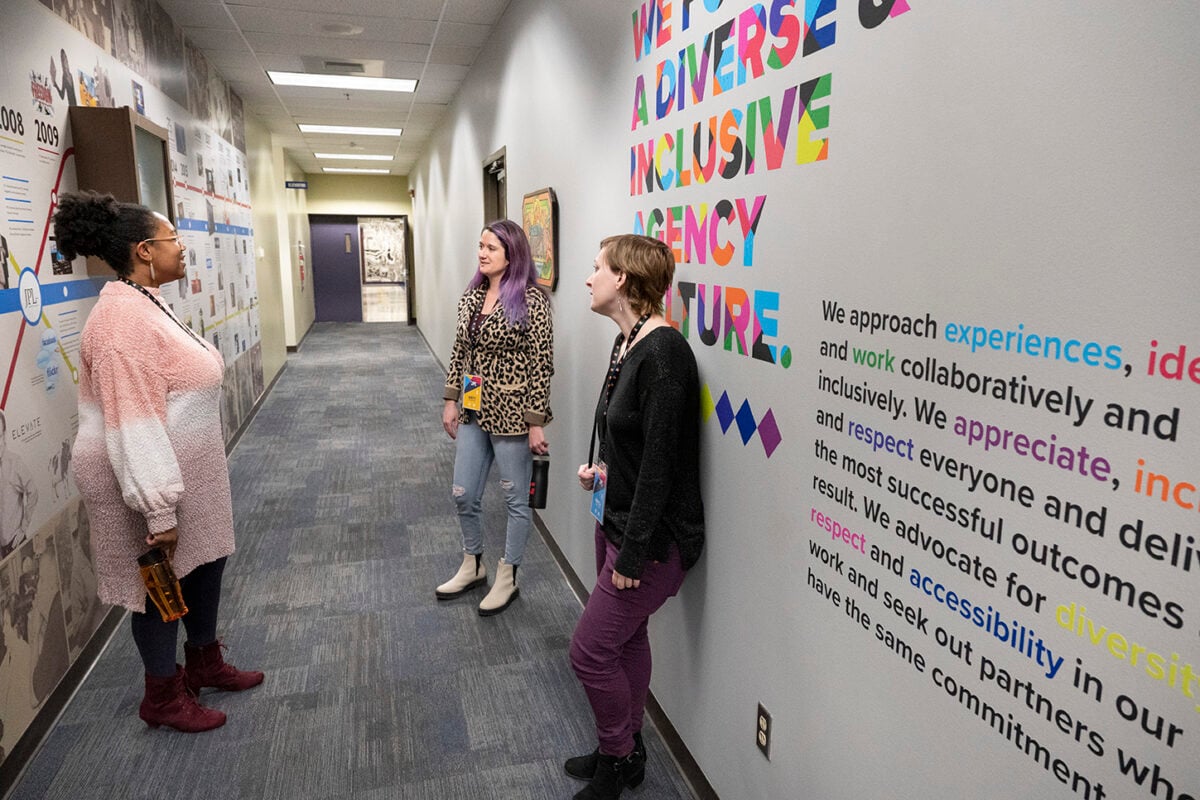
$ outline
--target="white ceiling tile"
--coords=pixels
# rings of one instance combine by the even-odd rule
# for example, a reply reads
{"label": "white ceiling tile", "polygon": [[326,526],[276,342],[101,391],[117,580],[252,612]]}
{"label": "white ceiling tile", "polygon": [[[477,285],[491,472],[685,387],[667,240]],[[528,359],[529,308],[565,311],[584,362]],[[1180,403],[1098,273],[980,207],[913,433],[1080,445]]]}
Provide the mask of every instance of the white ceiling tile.
{"label": "white ceiling tile", "polygon": [[[301,113],[288,108],[295,122],[302,124],[345,125],[385,127],[402,127],[407,114],[402,110],[382,110],[367,112],[355,112],[349,115],[342,109],[308,109]],[[330,134],[318,134],[306,133],[305,136],[324,136]]]}
{"label": "white ceiling tile", "polygon": [[[442,5],[441,0],[339,0],[336,7],[338,13],[351,15],[432,20],[438,19]],[[330,11],[330,3],[326,0],[233,0],[228,3],[232,11],[235,7],[262,7],[274,9],[283,16],[297,11],[323,13]]]}
{"label": "white ceiling tile", "polygon": [[234,31],[205,28],[184,28],[184,34],[188,41],[195,47],[203,51],[207,57],[208,52],[235,52],[248,53],[247,45],[239,35]]}
{"label": "white ceiling tile", "polygon": [[461,46],[442,45],[435,42],[430,58],[431,63],[446,64],[469,66],[473,64],[478,52],[478,48]]}
{"label": "white ceiling tile", "polygon": [[428,98],[434,96],[443,97],[448,93],[452,95],[456,93],[461,86],[461,81],[450,80],[423,79],[418,85],[416,96],[417,101],[430,103],[435,101]]}
{"label": "white ceiling tile", "polygon": [[415,118],[431,119],[437,117],[445,111],[443,104],[430,103],[422,101],[418,95],[412,107],[411,112]]}
{"label": "white ceiling tile", "polygon": [[462,65],[436,64],[431,63],[425,66],[423,78],[433,80],[455,80],[460,81],[465,79],[470,70],[469,66]]}
{"label": "white ceiling tile", "polygon": [[293,53],[345,60],[365,59],[372,60],[422,62],[426,59],[429,49],[428,45],[355,40],[338,37],[292,36],[273,33],[248,31],[244,34],[252,49],[259,53]]}
{"label": "white ceiling tile", "polygon": [[217,69],[225,80],[232,85],[245,85],[243,84],[270,86],[264,71],[256,66],[249,68],[232,68],[217,64],[215,59],[210,59],[210,64]]}
{"label": "white ceiling tile", "polygon": [[203,0],[159,0],[159,4],[180,27],[204,27],[221,28],[229,30],[233,29],[234,25],[225,11],[220,2]]}
{"label": "white ceiling tile", "polygon": [[292,72],[304,71],[302,56],[296,53],[267,53],[256,51],[256,55],[264,70],[294,71]]}
{"label": "white ceiling tile", "polygon": [[444,22],[437,28],[437,45],[448,45],[465,46],[477,49],[483,46],[491,35],[493,26],[468,23]]}
{"label": "white ceiling tile", "polygon": [[509,0],[448,0],[445,15],[442,21],[474,23],[492,26],[499,20],[509,4]]}
{"label": "white ceiling tile", "polygon": [[[245,32],[271,33],[288,36],[314,37],[325,37],[335,41],[358,42],[366,41],[400,43],[431,44],[437,24],[434,20],[401,19],[392,17],[373,17],[340,13],[336,14],[292,11],[282,18],[277,10],[242,6],[230,8],[238,25]],[[364,28],[360,35],[346,36],[324,33],[322,26],[331,24],[349,24]]]}
{"label": "white ceiling tile", "polygon": [[257,58],[251,51],[244,49],[240,51],[206,51],[205,54],[210,64],[219,69],[225,74],[230,74],[239,70],[254,70],[264,74],[263,69]]}
{"label": "white ceiling tile", "polygon": [[363,102],[362,100],[333,98],[322,101],[310,98],[301,99],[281,95],[284,104],[293,116],[338,114],[355,116],[389,114],[394,116],[402,114],[407,116],[411,100],[399,100],[385,106],[374,102]]}

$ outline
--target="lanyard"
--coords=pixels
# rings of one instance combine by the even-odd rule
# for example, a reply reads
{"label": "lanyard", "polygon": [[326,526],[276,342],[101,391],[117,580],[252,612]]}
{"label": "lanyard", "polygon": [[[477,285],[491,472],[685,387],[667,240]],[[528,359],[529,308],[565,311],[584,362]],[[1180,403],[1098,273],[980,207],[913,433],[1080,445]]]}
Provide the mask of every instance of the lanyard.
{"label": "lanyard", "polygon": [[150,300],[195,341],[207,350],[207,347],[202,339],[196,333],[186,326],[176,317],[155,297],[146,289],[140,285],[124,277],[120,277],[120,281],[134,288]]}
{"label": "lanyard", "polygon": [[[641,317],[633,327],[626,342],[623,335],[619,335],[612,352],[604,389],[604,415],[607,416],[607,408],[622,368],[624,361],[635,341],[637,336],[650,315],[646,314]],[[594,423],[589,450],[589,466],[593,463],[595,443],[598,427],[598,418]],[[622,343],[626,344],[622,353]]]}

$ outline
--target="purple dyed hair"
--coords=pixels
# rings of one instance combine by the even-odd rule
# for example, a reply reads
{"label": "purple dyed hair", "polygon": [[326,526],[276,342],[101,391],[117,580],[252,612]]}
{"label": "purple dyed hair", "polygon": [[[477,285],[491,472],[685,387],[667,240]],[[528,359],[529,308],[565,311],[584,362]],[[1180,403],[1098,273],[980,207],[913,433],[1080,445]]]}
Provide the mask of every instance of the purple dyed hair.
{"label": "purple dyed hair", "polygon": [[[514,325],[524,326],[528,319],[528,308],[525,298],[526,287],[536,286],[536,269],[533,263],[527,238],[521,226],[509,219],[500,219],[487,224],[484,229],[494,234],[499,239],[509,263],[500,280],[500,303],[509,322]],[[468,291],[488,284],[488,279],[478,270],[467,286]]]}

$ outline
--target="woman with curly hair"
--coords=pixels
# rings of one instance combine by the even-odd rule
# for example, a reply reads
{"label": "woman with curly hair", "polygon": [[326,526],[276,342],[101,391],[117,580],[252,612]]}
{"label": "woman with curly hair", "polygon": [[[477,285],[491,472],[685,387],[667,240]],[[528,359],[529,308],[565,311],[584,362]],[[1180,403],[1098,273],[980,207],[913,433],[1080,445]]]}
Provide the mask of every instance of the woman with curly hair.
{"label": "woman with curly hair", "polygon": [[[225,713],[199,705],[198,694],[204,686],[236,692],[262,683],[264,673],[241,671],[224,661],[216,631],[223,568],[235,545],[229,477],[219,412],[224,365],[219,351],[184,325],[163,301],[159,287],[185,276],[185,247],[169,219],[143,206],[118,202],[111,196],[85,192],[60,195],[54,220],[58,246],[64,256],[97,255],[115,271],[118,279],[105,284],[82,332],[79,395],[79,430],[73,453],[73,472],[88,512],[100,600],[130,609],[132,633],[145,668],[145,692],[138,715],[153,728],[164,725],[190,733],[223,726]],[[149,599],[136,562],[151,547],[171,554],[189,612],[182,618],[186,634],[184,667],[176,663],[178,621],[165,622]]]}

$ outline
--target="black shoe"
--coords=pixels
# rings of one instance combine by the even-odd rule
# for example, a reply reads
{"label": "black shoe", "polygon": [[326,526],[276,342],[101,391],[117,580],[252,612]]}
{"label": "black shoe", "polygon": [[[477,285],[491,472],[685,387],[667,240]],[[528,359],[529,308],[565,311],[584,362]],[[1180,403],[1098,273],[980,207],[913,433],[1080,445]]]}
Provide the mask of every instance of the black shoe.
{"label": "black shoe", "polygon": [[579,780],[590,781],[594,775],[598,761],[599,753],[598,747],[589,754],[572,757],[566,760],[564,764],[564,771],[571,777]]}
{"label": "black shoe", "polygon": [[[595,774],[599,753],[598,747],[589,754],[577,756],[568,759],[564,764],[566,774],[579,780],[590,781]],[[626,785],[631,789],[636,788],[644,779],[644,768],[647,758],[646,751],[641,731],[633,733],[634,747],[632,757],[641,767],[632,775]]]}
{"label": "black shoe", "polygon": [[636,776],[638,784],[644,776],[644,762],[638,762],[632,752],[626,756],[620,758],[601,753],[597,754],[597,761],[595,773],[587,786],[574,795],[574,800],[619,800],[624,788],[630,784]]}

